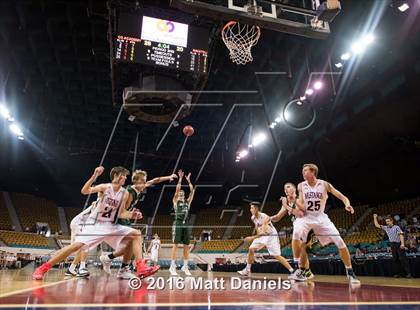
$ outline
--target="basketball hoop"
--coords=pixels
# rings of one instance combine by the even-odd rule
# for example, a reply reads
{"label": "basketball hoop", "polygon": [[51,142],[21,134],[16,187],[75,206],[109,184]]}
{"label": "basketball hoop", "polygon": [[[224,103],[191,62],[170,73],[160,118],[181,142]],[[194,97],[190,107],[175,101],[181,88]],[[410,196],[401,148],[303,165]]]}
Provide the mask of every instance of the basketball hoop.
{"label": "basketball hoop", "polygon": [[242,25],[238,22],[234,21],[230,21],[223,27],[222,32],[222,37],[223,41],[228,49],[230,53],[230,57],[233,62],[237,64],[245,64],[248,62],[252,62],[253,60],[251,49],[254,45],[256,45],[260,36],[260,27],[253,25]]}

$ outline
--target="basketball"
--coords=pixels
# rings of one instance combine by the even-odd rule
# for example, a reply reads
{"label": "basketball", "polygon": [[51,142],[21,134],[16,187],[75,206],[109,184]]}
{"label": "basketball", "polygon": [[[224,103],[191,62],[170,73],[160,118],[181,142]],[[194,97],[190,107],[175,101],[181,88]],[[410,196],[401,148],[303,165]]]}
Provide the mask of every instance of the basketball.
{"label": "basketball", "polygon": [[184,127],[183,130],[184,135],[188,137],[192,136],[194,134],[194,130],[192,126],[188,125]]}

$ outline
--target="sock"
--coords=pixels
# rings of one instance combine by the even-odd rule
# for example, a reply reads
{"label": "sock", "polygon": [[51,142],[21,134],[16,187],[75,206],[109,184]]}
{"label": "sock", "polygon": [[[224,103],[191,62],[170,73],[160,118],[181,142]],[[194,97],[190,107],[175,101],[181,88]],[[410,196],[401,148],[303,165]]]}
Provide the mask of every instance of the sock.
{"label": "sock", "polygon": [[188,267],[188,264],[189,260],[187,259],[188,260],[184,259],[184,265],[182,266]]}
{"label": "sock", "polygon": [[109,260],[110,259],[114,259],[116,257],[112,254],[114,253],[112,253],[108,255]]}
{"label": "sock", "polygon": [[73,273],[75,273],[75,271],[77,264],[72,263],[69,268],[69,271]]}
{"label": "sock", "polygon": [[290,268],[289,271],[291,273],[295,270],[292,268]]}
{"label": "sock", "polygon": [[309,272],[310,270],[310,268],[305,268],[304,270],[305,272]]}
{"label": "sock", "polygon": [[307,270],[305,268],[301,267],[299,268],[303,271]]}
{"label": "sock", "polygon": [[247,271],[251,271],[251,264],[247,263],[246,268]]}
{"label": "sock", "polygon": [[84,261],[83,260],[80,264],[80,269],[86,269],[86,262]]}
{"label": "sock", "polygon": [[127,264],[123,262],[122,261],[121,268],[122,269],[126,267],[130,265],[128,264]]}
{"label": "sock", "polygon": [[298,258],[294,258],[293,261],[292,266],[294,269],[298,269],[299,267],[299,263],[300,259]]}
{"label": "sock", "polygon": [[353,274],[353,270],[352,267],[345,267],[346,269],[347,274],[352,275]]}
{"label": "sock", "polygon": [[175,267],[176,269],[176,265],[175,260],[171,260],[171,267]]}

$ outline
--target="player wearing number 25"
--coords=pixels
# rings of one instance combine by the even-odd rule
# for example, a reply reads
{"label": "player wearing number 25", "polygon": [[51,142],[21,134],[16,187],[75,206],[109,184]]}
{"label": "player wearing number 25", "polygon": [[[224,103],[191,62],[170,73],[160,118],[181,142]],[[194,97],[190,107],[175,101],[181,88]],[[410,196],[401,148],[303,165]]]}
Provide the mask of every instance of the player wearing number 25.
{"label": "player wearing number 25", "polygon": [[320,243],[324,246],[330,243],[334,243],[339,250],[340,256],[346,268],[347,275],[351,283],[357,284],[361,282],[356,278],[353,272],[350,255],[346,245],[335,226],[324,212],[326,203],[328,197],[328,193],[330,193],[342,201],[345,207],[345,210],[353,214],[354,210],[351,205],[349,199],[336,189],[329,183],[323,180],[317,179],[318,171],[318,167],[313,164],[304,164],[302,174],[305,181],[298,185],[299,197],[296,203],[297,207],[306,213],[304,216],[296,219],[294,228],[292,245],[293,249],[294,261],[298,264],[300,255],[301,247],[302,243],[305,243],[309,232],[312,228]]}

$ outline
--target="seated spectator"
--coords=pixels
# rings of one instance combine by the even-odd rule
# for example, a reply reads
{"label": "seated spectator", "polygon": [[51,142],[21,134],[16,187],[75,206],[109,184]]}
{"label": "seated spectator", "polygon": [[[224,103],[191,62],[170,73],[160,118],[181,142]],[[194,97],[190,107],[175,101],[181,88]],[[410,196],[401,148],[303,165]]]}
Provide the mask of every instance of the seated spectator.
{"label": "seated spectator", "polygon": [[407,221],[403,218],[402,218],[399,223],[400,228],[403,230],[405,230],[405,229],[407,226]]}
{"label": "seated spectator", "polygon": [[417,241],[415,236],[413,235],[409,235],[408,237],[407,244],[408,250],[411,252],[417,252]]}
{"label": "seated spectator", "polygon": [[356,257],[362,257],[363,256],[363,252],[359,249],[361,248],[356,248],[355,258]]}

